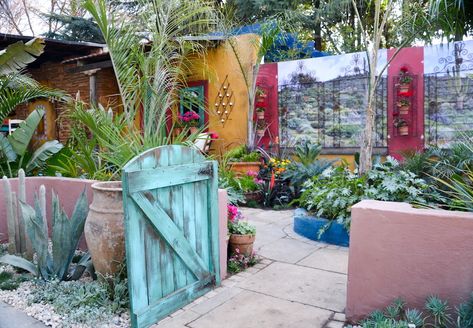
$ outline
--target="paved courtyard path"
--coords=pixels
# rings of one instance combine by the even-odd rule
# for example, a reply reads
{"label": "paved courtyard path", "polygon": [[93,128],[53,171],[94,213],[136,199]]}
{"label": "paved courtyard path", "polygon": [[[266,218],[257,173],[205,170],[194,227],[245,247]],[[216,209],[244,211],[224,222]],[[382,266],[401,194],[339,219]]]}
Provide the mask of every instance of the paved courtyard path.
{"label": "paved courtyard path", "polygon": [[339,328],[343,327],[347,277],[348,249],[315,242],[299,236],[293,232],[293,211],[276,211],[244,208],[242,213],[257,229],[255,249],[263,259],[259,264],[222,282],[222,286],[207,294],[153,326],[155,328],[274,328],[278,327],[285,328]]}

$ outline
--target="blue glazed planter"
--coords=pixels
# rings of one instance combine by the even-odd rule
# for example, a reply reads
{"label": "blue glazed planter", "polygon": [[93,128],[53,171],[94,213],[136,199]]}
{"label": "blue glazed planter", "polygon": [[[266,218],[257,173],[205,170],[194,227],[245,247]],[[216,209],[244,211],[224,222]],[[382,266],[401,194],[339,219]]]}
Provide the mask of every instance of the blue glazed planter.
{"label": "blue glazed planter", "polygon": [[312,240],[317,241],[325,242],[325,243],[348,247],[349,245],[349,234],[342,224],[335,222],[333,222],[328,230],[322,235],[320,239],[317,238],[319,229],[323,227],[329,220],[312,216],[311,217],[305,209],[299,208],[295,210],[294,219],[294,231],[300,235]]}

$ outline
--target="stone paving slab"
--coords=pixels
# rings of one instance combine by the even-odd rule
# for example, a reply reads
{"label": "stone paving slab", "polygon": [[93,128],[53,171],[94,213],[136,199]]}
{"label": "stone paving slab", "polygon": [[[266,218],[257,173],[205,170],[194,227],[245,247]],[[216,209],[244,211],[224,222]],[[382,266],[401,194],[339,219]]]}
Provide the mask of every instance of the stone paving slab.
{"label": "stone paving slab", "polygon": [[296,263],[299,265],[330,271],[332,271],[347,274],[348,268],[348,252],[344,252],[344,251],[326,248],[321,248],[311,254],[298,262]]}
{"label": "stone paving slab", "polygon": [[240,284],[239,287],[245,289],[254,291],[284,299],[314,306],[338,312],[344,312],[346,300],[346,285],[347,279],[346,275],[285,263],[275,262]]}
{"label": "stone paving slab", "polygon": [[295,263],[305,258],[315,251],[319,249],[319,246],[304,243],[300,241],[288,238],[281,238],[271,243],[269,243],[263,246],[258,250],[258,254],[272,260],[284,262],[289,263]]}
{"label": "stone paving slab", "polygon": [[294,327],[305,328],[322,327],[328,321],[332,314],[330,311],[315,308],[311,306],[300,304],[277,298],[249,291],[244,291],[226,303],[198,319],[188,324],[189,327],[196,328],[224,327],[227,328],[263,328]]}
{"label": "stone paving slab", "polygon": [[29,316],[23,312],[16,309],[0,301],[0,328],[48,328],[43,323]]}

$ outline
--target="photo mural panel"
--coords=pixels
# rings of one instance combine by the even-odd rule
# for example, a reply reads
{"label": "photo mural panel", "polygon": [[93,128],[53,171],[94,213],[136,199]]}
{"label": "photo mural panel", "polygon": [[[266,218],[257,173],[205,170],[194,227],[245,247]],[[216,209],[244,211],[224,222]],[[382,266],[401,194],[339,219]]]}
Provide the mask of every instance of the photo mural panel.
{"label": "photo mural panel", "polygon": [[[304,140],[320,144],[326,148],[358,147],[364,124],[366,105],[366,94],[368,86],[368,65],[365,52],[344,55],[316,58],[278,63],[278,76],[280,123],[280,136],[281,144],[290,147],[299,141]],[[386,72],[383,72],[383,78],[377,90],[376,113],[376,124],[375,147],[386,147],[386,121],[387,85]],[[381,51],[378,68],[378,74],[386,63],[386,51]]]}
{"label": "photo mural panel", "polygon": [[424,68],[425,72],[424,81],[425,130],[424,134],[426,147],[435,146],[446,148],[453,142],[466,133],[473,131],[473,41],[464,41],[454,43],[424,47]]}

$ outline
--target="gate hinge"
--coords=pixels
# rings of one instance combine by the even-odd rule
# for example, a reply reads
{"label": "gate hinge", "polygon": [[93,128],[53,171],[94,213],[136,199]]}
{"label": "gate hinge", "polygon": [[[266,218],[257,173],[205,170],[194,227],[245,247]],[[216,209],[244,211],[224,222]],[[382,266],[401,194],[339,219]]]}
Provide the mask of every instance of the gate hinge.
{"label": "gate hinge", "polygon": [[204,168],[200,169],[198,172],[199,175],[202,175],[213,176],[213,166],[210,164],[208,165]]}

